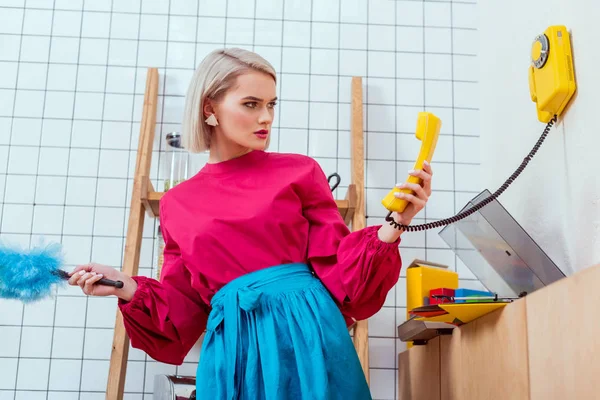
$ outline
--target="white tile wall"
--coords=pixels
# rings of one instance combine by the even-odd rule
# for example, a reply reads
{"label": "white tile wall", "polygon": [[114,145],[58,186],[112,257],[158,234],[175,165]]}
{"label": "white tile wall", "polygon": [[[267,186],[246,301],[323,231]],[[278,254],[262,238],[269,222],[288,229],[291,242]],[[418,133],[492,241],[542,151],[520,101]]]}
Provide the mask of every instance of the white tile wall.
{"label": "white tile wall", "polygon": [[[450,216],[479,191],[479,156],[476,1],[366,0],[204,0],[198,1],[4,0],[0,6],[0,143],[0,238],[17,244],[34,245],[39,238],[62,242],[69,266],[92,260],[117,267],[121,264],[147,67],[158,67],[160,75],[159,103],[152,178],[159,188],[161,134],[179,130],[185,90],[195,67],[210,50],[226,45],[253,49],[268,59],[278,71],[280,100],[271,150],[307,154],[317,159],[328,173],[339,172],[343,180],[335,196],[343,198],[350,179],[350,79],[362,75],[364,84],[367,172],[366,202],[369,225],[381,223],[386,213],[379,201],[394,184],[404,179],[419,146],[413,135],[417,112],[426,109],[442,117],[443,127],[435,159],[434,195],[416,223]],[[0,399],[93,400],[104,399],[116,305],[114,299],[85,298],[79,291],[68,287],[53,298],[30,306],[0,300]],[[395,336],[395,327],[405,319],[405,281],[402,277],[370,324],[370,354],[373,398],[396,399],[397,353],[406,347]],[[180,368],[154,362],[139,350],[131,349],[125,390],[127,400],[150,399],[155,373],[194,374],[200,346],[195,346]],[[465,286],[479,287],[472,274],[446,247],[435,231],[405,234],[401,249],[406,264],[416,257],[445,263],[459,270]],[[139,273],[155,275],[155,220],[146,220]]]}

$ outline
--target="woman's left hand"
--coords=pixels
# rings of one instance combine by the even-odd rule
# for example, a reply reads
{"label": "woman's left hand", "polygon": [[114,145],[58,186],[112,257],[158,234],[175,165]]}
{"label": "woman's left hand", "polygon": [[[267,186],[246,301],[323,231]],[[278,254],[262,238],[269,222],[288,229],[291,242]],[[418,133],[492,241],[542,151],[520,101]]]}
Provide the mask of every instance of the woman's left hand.
{"label": "woman's left hand", "polygon": [[431,185],[433,172],[430,164],[425,161],[424,160],[423,169],[409,172],[410,175],[421,178],[421,184],[404,183],[397,185],[398,188],[403,189],[411,189],[415,194],[410,194],[398,192],[394,195],[398,198],[407,200],[408,204],[404,211],[400,213],[393,213],[392,215],[397,222],[405,225],[409,225],[416,214],[420,212],[425,206],[432,192]]}
{"label": "woman's left hand", "polygon": [[[416,171],[409,171],[410,175],[421,178],[421,184],[415,184],[403,183],[396,186],[401,189],[411,189],[415,194],[408,194],[399,192],[394,195],[401,199],[406,199],[408,204],[402,213],[393,212],[391,216],[397,223],[409,226],[414,216],[424,208],[432,192],[431,183],[433,172],[430,164],[424,161],[423,169]],[[381,227],[378,232],[379,239],[385,242],[390,243],[396,241],[403,231],[396,229],[386,222]]]}

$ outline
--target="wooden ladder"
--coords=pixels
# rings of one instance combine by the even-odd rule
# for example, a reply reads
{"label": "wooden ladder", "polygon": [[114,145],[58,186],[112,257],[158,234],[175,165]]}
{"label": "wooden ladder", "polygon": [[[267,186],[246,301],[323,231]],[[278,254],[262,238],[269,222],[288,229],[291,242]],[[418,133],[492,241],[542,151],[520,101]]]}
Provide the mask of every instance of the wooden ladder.
{"label": "wooden ladder", "polygon": [[[158,94],[158,68],[148,68],[134,177],[122,271],[130,276],[137,276],[138,270],[145,213],[154,218],[159,217],[159,203],[164,192],[156,192],[149,178],[155,131]],[[352,226],[352,230],[362,229],[366,226],[364,191],[364,155],[362,81],[361,77],[352,77],[351,124],[351,179],[345,199],[336,201],[340,213],[346,223]],[[124,391],[129,348],[129,339],[125,330],[121,313],[117,311],[106,393],[106,400],[122,400]],[[353,341],[368,382],[369,379],[368,321],[356,321],[348,330],[353,331]]]}

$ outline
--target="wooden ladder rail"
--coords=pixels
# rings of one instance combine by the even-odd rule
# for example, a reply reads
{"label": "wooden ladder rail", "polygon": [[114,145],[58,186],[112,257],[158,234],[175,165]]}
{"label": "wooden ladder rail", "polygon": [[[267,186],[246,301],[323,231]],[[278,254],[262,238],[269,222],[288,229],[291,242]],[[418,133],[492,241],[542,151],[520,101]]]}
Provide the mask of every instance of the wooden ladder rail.
{"label": "wooden ladder rail", "polygon": [[[158,87],[158,69],[149,67],[147,71],[146,87],[136,162],[122,271],[131,276],[138,275],[140,252],[145,213],[152,217],[159,218],[159,203],[164,193],[155,191],[149,178],[153,144],[155,135]],[[352,83],[351,165],[351,179],[345,200],[336,200],[337,207],[346,224],[352,224],[352,230],[365,228],[364,175],[364,151],[362,95],[362,78],[353,76]],[[106,400],[123,400],[129,348],[129,339],[125,330],[121,313],[117,311],[106,394]],[[366,377],[369,382],[368,321],[358,321],[350,328],[354,330],[354,344]]]}
{"label": "wooden ladder rail", "polygon": [[[354,187],[355,195],[354,215],[352,221],[352,230],[355,231],[365,228],[366,224],[365,199],[364,177],[365,176],[363,118],[363,102],[362,77],[353,77],[351,85],[351,180]],[[355,323],[353,342],[359,358],[366,378],[368,383],[370,382],[369,361],[368,320],[360,320]]]}
{"label": "wooden ladder rail", "polygon": [[[155,132],[158,89],[158,68],[148,68],[147,74],[142,116],[130,207],[122,271],[130,276],[138,275],[141,244],[145,217],[145,209],[142,199],[147,195],[153,144]],[[129,338],[125,330],[121,312],[117,310],[106,393],[106,400],[122,400],[124,391],[129,348]]]}

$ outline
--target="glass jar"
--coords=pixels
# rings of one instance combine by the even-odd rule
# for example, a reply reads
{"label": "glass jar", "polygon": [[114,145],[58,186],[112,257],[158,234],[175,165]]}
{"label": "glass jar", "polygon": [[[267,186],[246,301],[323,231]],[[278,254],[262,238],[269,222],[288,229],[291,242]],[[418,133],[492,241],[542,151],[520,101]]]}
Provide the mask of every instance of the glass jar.
{"label": "glass jar", "polygon": [[165,244],[160,225],[156,225],[158,226],[156,238],[156,280],[160,280],[161,273],[164,260],[164,248]]}
{"label": "glass jar", "polygon": [[189,166],[188,159],[188,153],[181,147],[181,137],[179,132],[171,132],[166,135],[165,142],[166,140],[165,156],[163,165],[164,169],[164,191],[166,191],[180,183],[188,177],[188,170]]}

